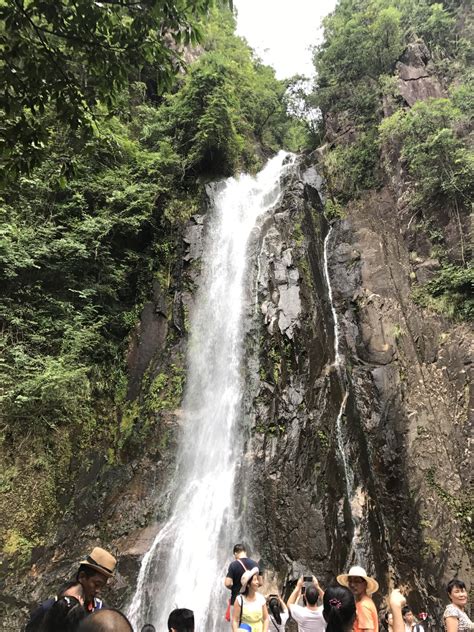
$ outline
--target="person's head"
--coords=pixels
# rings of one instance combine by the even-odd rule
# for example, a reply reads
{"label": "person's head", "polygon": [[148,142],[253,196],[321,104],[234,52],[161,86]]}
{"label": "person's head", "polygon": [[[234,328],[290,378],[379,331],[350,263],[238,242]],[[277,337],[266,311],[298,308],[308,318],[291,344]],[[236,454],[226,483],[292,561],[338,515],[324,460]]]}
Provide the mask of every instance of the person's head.
{"label": "person's head", "polygon": [[311,584],[305,588],[305,596],[306,604],[310,606],[315,606],[317,603],[319,594],[317,589],[315,585]]}
{"label": "person's head", "polygon": [[141,632],[156,632],[156,629],[154,625],[150,624],[146,624],[142,627]]}
{"label": "person's head", "polygon": [[280,602],[279,598],[275,595],[270,595],[268,599],[268,608],[271,614],[275,620],[280,626],[281,623],[281,611],[282,611]]}
{"label": "person's head", "polygon": [[351,630],[356,616],[356,609],[354,595],[348,588],[341,586],[331,586],[326,589],[323,599],[323,616],[327,625],[326,632],[345,632]]}
{"label": "person's head", "polygon": [[41,632],[71,632],[76,629],[79,623],[87,615],[82,605],[76,598],[69,596],[61,597],[49,608],[44,617],[40,628]]}
{"label": "person's head", "polygon": [[379,587],[378,582],[373,578],[367,575],[366,570],[359,566],[353,566],[347,574],[342,574],[337,576],[337,582],[342,585],[349,588],[358,602],[365,594],[370,595],[378,591]]}
{"label": "person's head", "polygon": [[463,609],[467,602],[468,597],[465,583],[461,580],[454,578],[447,584],[446,588],[448,596],[452,603],[457,606]]}
{"label": "person's head", "polygon": [[82,587],[84,594],[84,598],[87,602],[91,600],[100,593],[107,583],[108,579],[104,574],[98,572],[94,569],[87,566],[81,565],[78,570],[77,575],[77,581]]}
{"label": "person's head", "polygon": [[259,578],[258,580],[259,571],[258,567],[253,567],[253,568],[244,572],[241,577],[241,588],[240,592],[247,596],[252,590],[257,591],[259,587]]}
{"label": "person's head", "polygon": [[402,609],[402,615],[405,622],[406,623],[411,626],[414,622],[414,617],[412,609],[408,606],[404,606]]}
{"label": "person's head", "polygon": [[242,557],[246,556],[246,548],[244,544],[242,543],[238,543],[234,545],[233,552],[234,557],[237,559],[240,557]]}
{"label": "person's head", "polygon": [[168,621],[168,628],[169,632],[194,632],[194,614],[192,610],[185,608],[180,608],[172,611],[169,616]]}
{"label": "person's head", "polygon": [[124,614],[117,610],[104,608],[96,611],[83,620],[77,629],[77,632],[133,632],[133,627]]}
{"label": "person's head", "polygon": [[386,611],[383,618],[385,625],[387,628],[391,628],[393,625],[393,615],[390,611]]}
{"label": "person's head", "polygon": [[100,547],[95,547],[89,555],[81,562],[75,579],[81,584],[84,590],[84,597],[86,601],[92,600],[105,586],[109,578],[113,575],[116,564],[116,558]]}

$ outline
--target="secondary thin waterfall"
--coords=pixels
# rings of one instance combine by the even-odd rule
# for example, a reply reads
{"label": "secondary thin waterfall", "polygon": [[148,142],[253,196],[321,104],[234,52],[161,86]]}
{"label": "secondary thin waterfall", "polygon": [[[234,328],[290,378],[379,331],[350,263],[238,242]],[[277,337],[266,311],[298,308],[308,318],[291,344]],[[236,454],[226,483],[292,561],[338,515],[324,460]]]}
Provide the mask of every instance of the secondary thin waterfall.
{"label": "secondary thin waterfall", "polygon": [[201,279],[194,312],[191,316],[191,336],[189,345],[187,382],[183,405],[183,430],[177,457],[176,477],[173,483],[174,507],[168,520],[158,534],[151,548],[143,559],[134,596],[128,612],[133,625],[138,629],[146,622],[154,624],[158,630],[165,630],[169,612],[178,606],[194,609],[196,630],[221,631],[226,624],[223,618],[228,591],[222,586],[226,568],[230,560],[233,540],[238,536],[238,520],[233,511],[233,490],[236,471],[242,451],[239,428],[242,393],[242,322],[247,263],[247,243],[258,216],[273,206],[280,195],[280,178],[289,154],[280,151],[255,178],[247,175],[229,179],[210,188],[211,214],[204,250]]}
{"label": "secondary thin waterfall", "polygon": [[331,227],[324,240],[324,271],[334,326],[334,365],[341,385],[343,389],[343,395],[336,421],[336,438],[339,457],[343,467],[347,501],[350,505],[353,534],[350,550],[348,556],[348,561],[353,561],[357,563],[362,563],[359,547],[360,531],[360,523],[363,495],[361,489],[354,490],[354,473],[347,457],[345,434],[342,423],[342,419],[345,412],[349,392],[343,364],[344,359],[340,350],[340,342],[339,319],[334,304],[332,287],[328,264],[328,248],[333,228]]}

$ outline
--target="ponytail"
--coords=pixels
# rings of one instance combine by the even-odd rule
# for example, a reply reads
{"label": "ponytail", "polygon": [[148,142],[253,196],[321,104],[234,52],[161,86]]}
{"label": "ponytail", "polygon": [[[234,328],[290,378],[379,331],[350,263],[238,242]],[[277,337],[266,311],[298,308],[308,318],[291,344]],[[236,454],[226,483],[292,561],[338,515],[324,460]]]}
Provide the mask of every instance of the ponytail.
{"label": "ponytail", "polygon": [[279,625],[281,625],[282,621],[281,620],[281,609],[280,604],[278,599],[274,597],[273,597],[268,601],[268,606],[273,616],[278,624]]}
{"label": "ponytail", "polygon": [[341,586],[333,586],[326,589],[323,599],[323,615],[327,625],[326,632],[346,632],[351,628],[356,615],[356,609],[354,597],[348,588]]}

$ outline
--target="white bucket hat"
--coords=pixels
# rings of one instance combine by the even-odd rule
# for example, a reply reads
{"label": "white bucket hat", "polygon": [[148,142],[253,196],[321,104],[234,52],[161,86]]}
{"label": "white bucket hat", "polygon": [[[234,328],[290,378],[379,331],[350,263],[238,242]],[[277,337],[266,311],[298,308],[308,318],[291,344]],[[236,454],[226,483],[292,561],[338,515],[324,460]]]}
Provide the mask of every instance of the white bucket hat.
{"label": "white bucket hat", "polygon": [[378,591],[379,589],[379,585],[377,581],[373,578],[368,576],[364,568],[357,566],[352,566],[347,574],[342,574],[337,576],[337,582],[342,585],[348,587],[349,585],[349,577],[360,577],[364,579],[367,583],[367,587],[366,592],[370,595]]}
{"label": "white bucket hat", "polygon": [[259,574],[259,568],[257,567],[253,567],[253,568],[244,572],[241,577],[241,588],[240,592],[243,593],[245,590],[249,581],[250,581],[253,576]]}

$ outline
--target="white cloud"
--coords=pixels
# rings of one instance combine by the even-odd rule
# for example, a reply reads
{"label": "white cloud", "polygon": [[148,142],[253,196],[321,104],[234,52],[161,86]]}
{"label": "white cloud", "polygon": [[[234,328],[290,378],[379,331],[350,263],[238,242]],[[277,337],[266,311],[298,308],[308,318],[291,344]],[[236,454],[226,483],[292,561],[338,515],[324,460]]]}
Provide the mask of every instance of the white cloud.
{"label": "white cloud", "polygon": [[283,78],[298,74],[312,75],[314,71],[310,48],[322,40],[321,19],[333,10],[337,0],[233,0],[238,14],[237,25],[237,33],[246,38],[249,44],[266,63],[274,66],[278,78]]}

